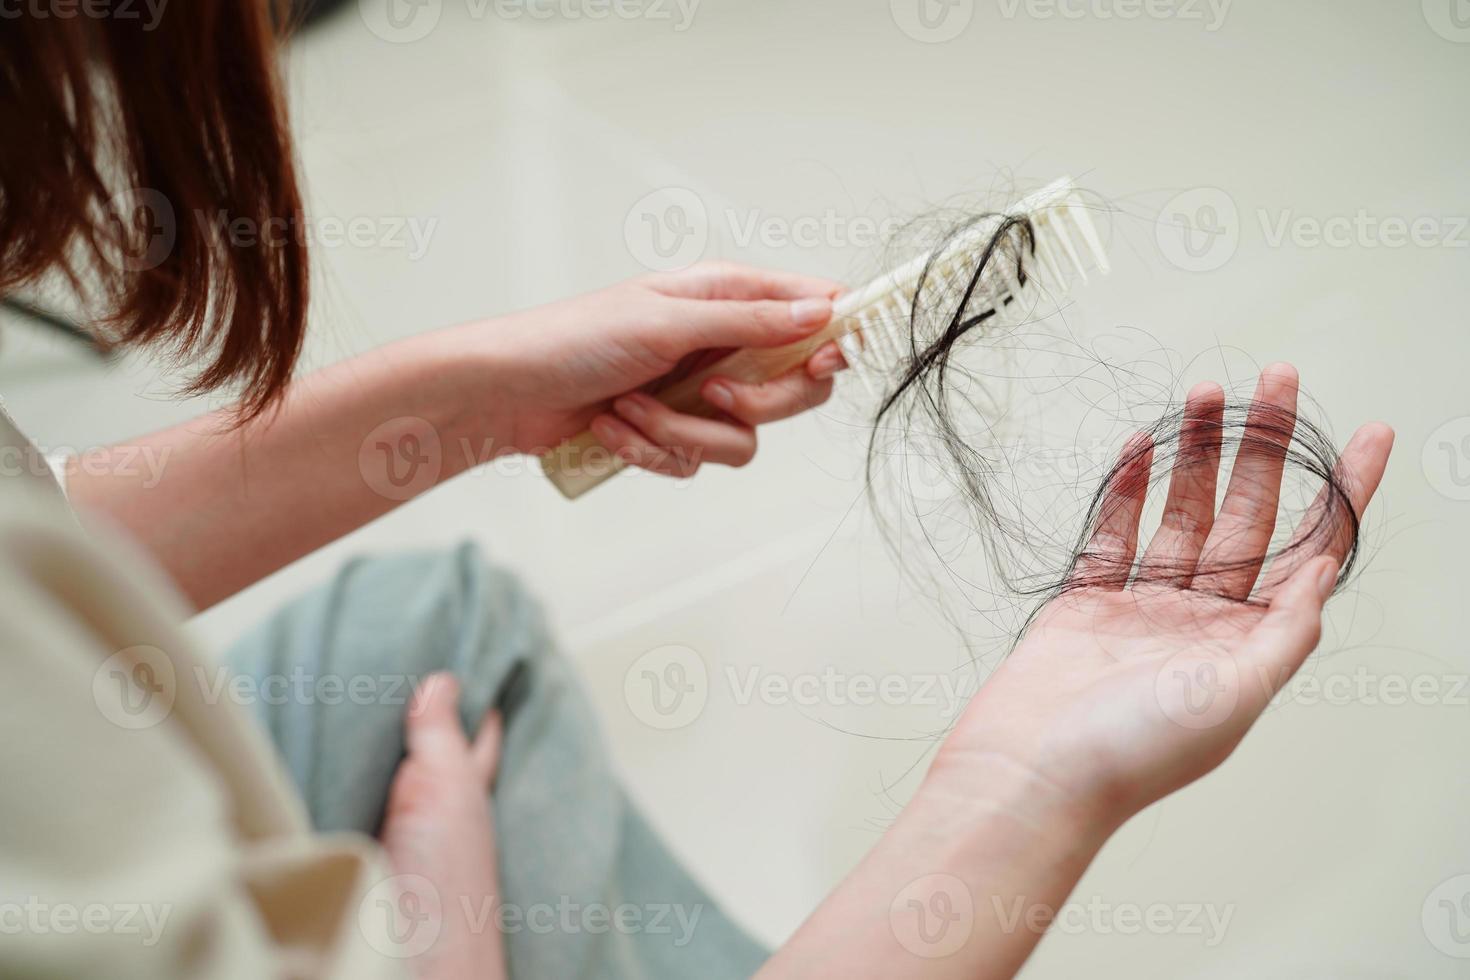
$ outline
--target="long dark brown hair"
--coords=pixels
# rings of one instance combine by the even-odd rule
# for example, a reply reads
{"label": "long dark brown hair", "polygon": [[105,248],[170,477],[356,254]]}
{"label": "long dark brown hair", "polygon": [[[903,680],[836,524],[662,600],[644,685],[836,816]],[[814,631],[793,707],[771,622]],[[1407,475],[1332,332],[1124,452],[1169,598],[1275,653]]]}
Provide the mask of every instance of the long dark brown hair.
{"label": "long dark brown hair", "polygon": [[238,385],[240,417],[257,415],[287,383],[301,346],[308,302],[308,263],[301,229],[302,209],[277,66],[277,13],[268,0],[176,0],[159,5],[103,0],[74,7],[65,18],[29,5],[0,22],[0,297],[58,273],[90,306],[98,336],[106,343],[157,343],[179,360],[197,363],[185,387],[190,394]]}

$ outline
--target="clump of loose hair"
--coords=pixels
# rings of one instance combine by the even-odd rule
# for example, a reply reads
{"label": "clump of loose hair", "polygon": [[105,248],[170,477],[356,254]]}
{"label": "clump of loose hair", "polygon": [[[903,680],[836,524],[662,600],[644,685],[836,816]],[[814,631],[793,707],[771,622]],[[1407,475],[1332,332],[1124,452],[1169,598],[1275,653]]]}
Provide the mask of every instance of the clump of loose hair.
{"label": "clump of loose hair", "polygon": [[[1127,570],[1117,568],[1119,558],[1091,550],[1094,532],[1106,520],[1108,501],[1147,494],[1178,466],[1186,467],[1209,456],[1225,463],[1255,456],[1272,457],[1297,484],[1311,489],[1313,500],[1291,535],[1268,549],[1264,562],[1285,567],[1330,550],[1342,554],[1339,589],[1351,578],[1359,553],[1360,522],[1343,481],[1333,440],[1322,427],[1302,415],[1245,399],[1227,398],[1221,410],[1200,417],[1170,398],[1155,405],[1157,413],[1096,482],[1076,537],[1059,537],[1059,514],[1038,512],[1014,484],[997,429],[1010,407],[998,403],[978,404],[986,387],[966,365],[964,353],[979,347],[989,356],[1030,346],[1031,338],[1014,336],[1036,311],[1008,310],[995,282],[1030,283],[1036,263],[1036,228],[1026,216],[982,214],[951,228],[930,255],[943,255],[949,242],[980,221],[996,222],[995,232],[962,277],[949,283],[930,282],[931,258],[907,315],[905,357],[872,417],[866,464],[868,494],[891,546],[897,544],[897,532],[888,515],[895,498],[906,515],[916,518],[926,545],[943,560],[948,558],[943,527],[958,528],[965,540],[978,540],[990,573],[1008,595],[1039,600],[1035,608],[1059,595],[1125,579],[1135,584],[1184,585],[1203,595],[1221,595],[1214,584],[1238,572],[1259,570],[1260,558],[1237,563],[1213,559],[1203,563],[1129,557]],[[885,477],[894,458],[914,456],[939,476],[940,492],[921,495],[902,477],[894,487]],[[973,591],[979,583],[948,569],[949,578]]]}

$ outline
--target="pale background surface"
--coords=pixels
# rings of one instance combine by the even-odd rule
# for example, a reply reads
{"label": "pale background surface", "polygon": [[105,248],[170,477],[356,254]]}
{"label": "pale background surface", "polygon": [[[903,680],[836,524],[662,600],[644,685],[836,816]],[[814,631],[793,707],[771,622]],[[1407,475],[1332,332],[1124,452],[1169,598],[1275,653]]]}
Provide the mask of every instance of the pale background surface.
{"label": "pale background surface", "polygon": [[[931,9],[947,42],[916,40],[912,4],[703,0],[685,31],[676,5],[658,6],[670,18],[500,17],[477,0],[430,0],[409,27],[433,27],[411,44],[379,38],[355,8],[298,43],[291,84],[312,206],[318,216],[438,221],[425,255],[394,246],[324,248],[310,363],[319,365],[408,333],[556,298],[639,272],[648,248],[636,202],[658,188],[690,188],[705,211],[706,253],[845,277],[877,261],[863,224],[1007,184],[1031,187],[1070,172],[1118,210],[1107,222],[1114,275],[1077,293],[1072,327],[1115,339],[1118,358],[1145,358],[1157,343],[1179,354],[1181,385],[1277,359],[1293,360],[1340,436],[1369,418],[1392,422],[1401,439],[1368,533],[1375,552],[1355,595],[1338,602],[1328,643],[1349,648],[1315,666],[1316,677],[1349,680],[1346,697],[1304,699],[1273,712],[1223,771],[1134,820],[1107,849],[1074,897],[1118,907],[1210,905],[1233,916],[1218,946],[1187,932],[1156,937],[1090,926],[1051,936],[1026,970],[1029,977],[1462,977],[1470,904],[1452,933],[1448,906],[1470,888],[1438,885],[1470,870],[1470,699],[1463,555],[1470,541],[1469,232],[1452,219],[1470,214],[1464,105],[1470,64],[1470,11],[1439,2],[1237,2],[1218,16],[1203,4],[1155,4],[1182,17],[1101,17],[1127,4],[1016,5],[965,0]],[[913,736],[940,726],[939,708],[740,702],[748,676],[938,676],[974,682],[958,639],[898,577],[859,497],[860,446],[836,410],[771,429],[752,469],[705,474],[687,487],[627,478],[570,507],[528,469],[472,473],[200,617],[198,631],[216,645],[356,552],[477,540],[532,581],[585,674],[629,783],[690,865],[763,938],[778,943],[869,845],[911,785],[922,745],[864,736]],[[7,331],[0,366],[11,411],[47,447],[87,447],[183,419],[199,406],[166,401],[167,383],[142,359],[105,369],[19,326]],[[663,732],[639,721],[641,663],[627,698],[623,679],[640,656],[671,644],[695,650],[709,673],[707,704],[687,726]],[[1183,203],[1236,207],[1205,273],[1177,268],[1153,224],[1173,196],[1200,186],[1224,191]],[[1389,247],[1382,231],[1345,246],[1271,240],[1278,222],[1359,214],[1431,223],[1437,244]],[[838,223],[808,246],[743,240],[751,219],[825,221]],[[1393,685],[1418,678],[1425,695],[1401,705]]]}

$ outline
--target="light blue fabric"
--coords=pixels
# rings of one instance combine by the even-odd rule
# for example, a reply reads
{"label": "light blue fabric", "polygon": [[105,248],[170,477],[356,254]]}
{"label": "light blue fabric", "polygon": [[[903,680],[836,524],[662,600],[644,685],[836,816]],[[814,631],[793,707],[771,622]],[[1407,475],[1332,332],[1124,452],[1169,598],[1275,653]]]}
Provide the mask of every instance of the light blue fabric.
{"label": "light blue fabric", "polygon": [[462,716],[471,731],[491,705],[499,702],[506,711],[503,756],[493,798],[504,901],[537,919],[506,930],[510,974],[517,980],[744,978],[755,972],[767,954],[728,919],[670,855],[612,776],[595,721],[568,664],[555,653],[538,608],[511,575],[486,564],[473,545],[449,552],[415,553],[353,561],[328,584],[292,603],[247,635],[229,655],[231,668],[262,683],[255,712],[272,735],[320,830],[377,832],[392,776],[402,755],[404,702],[413,681],[437,670],[451,670],[463,681]]}

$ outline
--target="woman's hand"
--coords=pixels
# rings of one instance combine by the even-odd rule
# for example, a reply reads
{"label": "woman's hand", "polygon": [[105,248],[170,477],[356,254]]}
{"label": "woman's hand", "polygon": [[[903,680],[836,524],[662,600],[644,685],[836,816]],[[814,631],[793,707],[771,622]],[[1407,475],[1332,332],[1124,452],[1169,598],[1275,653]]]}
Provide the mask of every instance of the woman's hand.
{"label": "woman's hand", "polygon": [[780,346],[804,339],[831,320],[831,300],[843,287],[831,281],[714,262],[676,273],[645,276],[584,296],[491,321],[458,327],[446,332],[454,348],[492,363],[479,403],[485,406],[484,428],[495,440],[495,452],[543,453],[590,427],[603,445],[637,465],[672,476],[689,477],[703,461],[738,466],[750,461],[756,449],[755,426],[789,417],[823,403],[831,395],[832,376],[845,365],[836,345],[824,345],[803,368],[761,385],[711,377],[700,390],[717,414],[711,418],[673,412],[647,393],[709,365],[735,348]]}
{"label": "woman's hand", "polygon": [[[1263,373],[1222,506],[1215,512],[1222,392],[1214,385],[1194,390],[1162,520],[1142,560],[1169,569],[1196,568],[1195,579],[1168,585],[1129,585],[1152,447],[1137,441],[1126,450],[1093,539],[1076,570],[1079,586],[1046,605],[1017,648],[985,683],[945,743],[913,801],[865,859],[761,971],[763,980],[829,975],[852,977],[923,977],[927,980],[997,980],[1014,977],[1108,836],[1139,809],[1205,774],[1225,759],[1318,642],[1321,613],[1350,535],[1338,527],[1328,554],[1289,555],[1256,586],[1276,519],[1283,464],[1281,410],[1294,417],[1298,381],[1294,370],[1282,364]],[[1392,443],[1392,430],[1374,423],[1359,430],[1344,451],[1337,476],[1359,514],[1379,484]],[[1332,509],[1309,514],[1303,526],[1312,529]]]}
{"label": "woman's hand", "polygon": [[404,898],[429,915],[438,915],[438,935],[426,951],[413,960],[420,980],[492,980],[506,976],[503,940],[498,927],[499,882],[489,794],[499,760],[502,720],[493,712],[484,719],[473,742],[467,740],[458,717],[459,683],[449,674],[437,674],[427,678],[414,697],[406,721],[408,754],[395,775],[381,837],[394,872],[406,889]]}
{"label": "woman's hand", "polygon": [[[1086,811],[1113,825],[1209,772],[1225,759],[1318,643],[1323,604],[1331,593],[1350,536],[1340,527],[1327,554],[1299,556],[1291,552],[1257,584],[1276,518],[1287,436],[1266,419],[1295,418],[1297,374],[1289,365],[1275,365],[1262,374],[1226,494],[1215,514],[1223,396],[1217,385],[1202,385],[1190,394],[1181,446],[1159,529],[1153,537],[1140,567],[1196,568],[1195,577],[1172,584],[1129,585],[1152,449],[1135,442],[1123,455],[1128,462],[1113,481],[1093,540],[1075,572],[1089,587],[1065,593],[1044,608],[1019,645],[987,681],[944,746],[930,778],[951,793],[971,793],[965,772],[976,764],[988,771],[998,762],[1027,771],[1051,784]],[[1360,428],[1341,455],[1339,477],[1359,515],[1378,487],[1392,445],[1393,431],[1380,423]],[[1309,529],[1324,512],[1319,509],[1302,523]]]}

